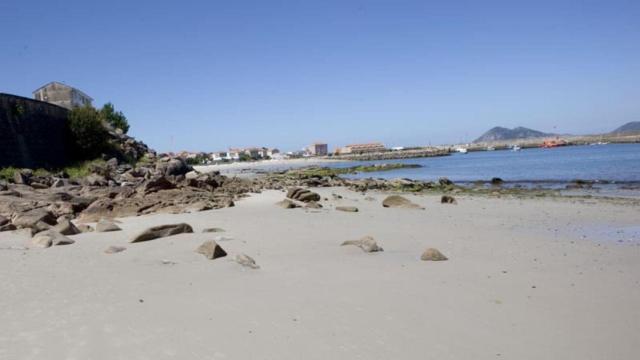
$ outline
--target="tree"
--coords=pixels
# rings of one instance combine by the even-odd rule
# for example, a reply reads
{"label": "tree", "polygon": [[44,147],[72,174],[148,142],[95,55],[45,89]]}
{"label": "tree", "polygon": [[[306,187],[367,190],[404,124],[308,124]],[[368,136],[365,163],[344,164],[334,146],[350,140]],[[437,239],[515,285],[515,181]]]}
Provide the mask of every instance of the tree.
{"label": "tree", "polygon": [[108,139],[109,135],[107,129],[103,126],[101,113],[91,106],[86,106],[72,109],[68,117],[68,123],[78,157],[84,159],[92,159],[98,156],[109,148],[109,144]]}
{"label": "tree", "polygon": [[104,105],[100,111],[100,115],[102,120],[113,126],[114,128],[118,128],[122,130],[126,134],[130,127],[127,119],[121,111],[116,111],[112,103],[109,102]]}

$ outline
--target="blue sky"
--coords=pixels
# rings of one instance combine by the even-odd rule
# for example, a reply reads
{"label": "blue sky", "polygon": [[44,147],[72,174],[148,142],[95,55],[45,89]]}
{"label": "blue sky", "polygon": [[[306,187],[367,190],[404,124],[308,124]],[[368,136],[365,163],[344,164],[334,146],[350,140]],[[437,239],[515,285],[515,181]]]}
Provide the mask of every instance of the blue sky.
{"label": "blue sky", "polygon": [[41,1],[0,1],[0,91],[31,97],[32,90],[54,79],[78,87],[96,99],[96,106],[111,101],[128,116],[132,126],[129,132],[160,151],[195,150],[212,151],[234,146],[266,145],[291,150],[315,141],[327,141],[331,147],[353,142],[382,141],[389,145],[420,145],[471,141],[492,126],[522,126],[563,133],[591,133],[609,131],[625,122],[640,120],[640,2],[636,1],[280,1]]}

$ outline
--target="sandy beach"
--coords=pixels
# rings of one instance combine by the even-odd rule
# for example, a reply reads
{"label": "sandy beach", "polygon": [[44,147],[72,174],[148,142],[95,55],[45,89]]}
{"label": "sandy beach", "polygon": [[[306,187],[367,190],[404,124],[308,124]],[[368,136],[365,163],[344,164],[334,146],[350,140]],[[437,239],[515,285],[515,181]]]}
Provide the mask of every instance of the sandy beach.
{"label": "sandy beach", "polygon": [[[235,207],[188,214],[160,214],[118,219],[123,231],[72,235],[75,244],[44,249],[28,249],[30,238],[19,232],[0,232],[0,359],[529,359],[634,359],[640,351],[640,241],[638,231],[640,208],[606,201],[549,198],[520,200],[460,196],[458,205],[442,205],[436,196],[407,196],[426,210],[390,209],[380,206],[385,194],[371,192],[372,199],[343,188],[313,189],[329,199],[321,210],[283,209],[273,204],[285,198],[282,192],[268,191],[237,202]],[[130,245],[127,239],[149,226],[187,221],[195,232]],[[204,240],[215,239],[230,255],[211,261],[194,251]],[[341,242],[371,235],[385,251],[371,254]],[[442,262],[420,261],[420,254],[428,247],[436,247],[450,259]],[[237,253],[249,254],[262,267],[256,270],[240,266],[231,260]],[[125,252],[106,255],[103,251],[111,245],[126,246]],[[359,207],[357,214],[335,211],[340,204]],[[207,227],[223,227],[224,233],[201,233]],[[333,200],[331,193],[339,193],[344,199]]]}

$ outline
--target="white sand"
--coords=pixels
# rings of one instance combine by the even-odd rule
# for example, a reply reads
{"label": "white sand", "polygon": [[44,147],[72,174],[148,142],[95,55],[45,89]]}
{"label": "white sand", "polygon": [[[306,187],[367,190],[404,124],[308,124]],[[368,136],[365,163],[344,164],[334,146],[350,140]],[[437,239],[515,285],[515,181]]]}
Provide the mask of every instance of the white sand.
{"label": "white sand", "polygon": [[[360,213],[345,213],[326,208],[318,212],[281,209],[272,204],[284,197],[280,192],[267,192],[238,202],[235,208],[180,215],[157,215],[121,219],[122,232],[73,235],[76,244],[41,250],[15,250],[29,241],[17,234],[0,233],[0,359],[488,359],[637,359],[640,355],[640,247],[637,242],[616,242],[636,235],[616,231],[639,224],[640,209],[633,206],[548,199],[518,200],[461,197],[459,205],[440,205],[434,196],[411,197],[427,210],[382,209],[378,193],[375,201],[363,200],[365,196],[342,189],[320,189],[323,196],[340,191],[346,199],[324,203],[359,206]],[[241,251],[255,258],[262,269],[252,271],[224,258],[211,261],[193,251],[202,242],[220,234],[200,234],[204,227],[222,227],[233,240],[218,242],[232,255]],[[148,226],[186,221],[191,224],[197,232],[142,243],[127,244],[129,236]],[[354,247],[339,247],[341,241],[372,235],[386,251],[368,255]],[[429,246],[438,248],[451,260],[437,263],[419,261],[420,253]],[[128,247],[124,253],[106,255],[102,251],[112,244]]]}

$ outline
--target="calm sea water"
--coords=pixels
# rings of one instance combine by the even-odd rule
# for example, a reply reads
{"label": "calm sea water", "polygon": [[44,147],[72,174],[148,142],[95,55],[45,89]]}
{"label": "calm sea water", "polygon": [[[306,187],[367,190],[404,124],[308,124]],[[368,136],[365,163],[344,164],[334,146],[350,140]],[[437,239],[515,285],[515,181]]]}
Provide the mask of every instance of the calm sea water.
{"label": "calm sea water", "polygon": [[[473,152],[442,157],[379,161],[373,161],[364,163],[397,163],[420,164],[422,168],[404,169],[382,172],[357,174],[351,177],[357,178],[372,177],[389,179],[394,178],[407,178],[417,180],[436,180],[441,177],[446,177],[456,182],[486,181],[494,177],[499,177],[508,182],[551,183],[564,183],[578,179],[620,182],[640,182],[640,144],[608,144],[610,145],[573,146],[548,149],[537,148],[518,151],[491,151]],[[329,164],[336,167],[353,166],[364,162],[350,163]]]}

